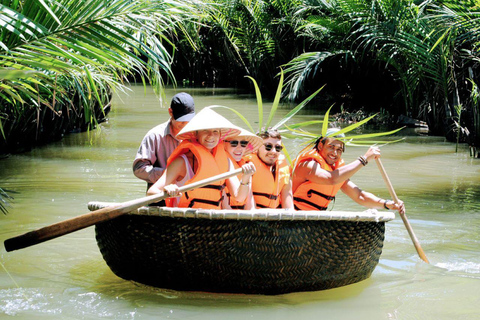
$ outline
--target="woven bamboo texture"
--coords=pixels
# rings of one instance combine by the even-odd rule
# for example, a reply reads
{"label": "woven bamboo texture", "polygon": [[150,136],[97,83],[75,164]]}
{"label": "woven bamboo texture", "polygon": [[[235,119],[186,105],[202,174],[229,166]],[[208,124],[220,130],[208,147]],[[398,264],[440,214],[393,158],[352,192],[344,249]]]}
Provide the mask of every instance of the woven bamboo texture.
{"label": "woven bamboo texture", "polygon": [[96,225],[97,243],[105,260],[113,272],[122,278],[157,287],[179,290],[260,294],[279,294],[291,292],[321,290],[352,284],[369,277],[378,263],[383,246],[385,221],[312,220],[224,219],[174,217],[158,215],[158,208],[143,209],[156,215],[127,215]]}

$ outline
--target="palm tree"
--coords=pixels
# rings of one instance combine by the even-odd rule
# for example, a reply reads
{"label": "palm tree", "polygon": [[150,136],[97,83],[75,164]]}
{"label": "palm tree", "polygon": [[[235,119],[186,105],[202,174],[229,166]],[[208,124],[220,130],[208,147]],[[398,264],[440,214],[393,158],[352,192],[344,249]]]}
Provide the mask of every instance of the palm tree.
{"label": "palm tree", "polygon": [[287,63],[288,81],[291,96],[295,96],[318,69],[325,63],[326,59],[336,56],[341,56],[358,62],[357,66],[368,65],[369,60],[381,62],[401,85],[401,90],[398,95],[403,101],[405,113],[427,121],[431,130],[437,134],[448,134],[454,119],[459,117],[456,107],[465,102],[468,96],[467,80],[469,72],[475,75],[478,68],[478,50],[479,28],[478,12],[470,10],[478,10],[473,3],[463,2],[461,6],[455,1],[438,1],[428,0],[418,4],[414,0],[400,1],[379,0],[373,1],[338,0],[329,2],[317,1],[318,6],[326,16],[334,17],[341,24],[350,23],[350,29],[345,33],[343,42],[338,42],[337,46],[322,52],[308,52]]}
{"label": "palm tree", "polygon": [[[88,128],[95,125],[96,118],[101,117],[110,99],[111,90],[124,90],[124,85],[128,78],[135,76],[159,89],[165,76],[173,76],[170,67],[172,57],[164,45],[171,42],[166,36],[175,30],[191,9],[182,1],[102,0],[77,1],[73,0],[16,1],[1,0],[0,8],[0,146],[6,150],[16,143],[15,137],[22,136],[35,141],[41,140],[41,134],[57,128],[62,135],[65,130],[75,129],[70,126],[61,124],[62,118],[82,120],[78,125]],[[44,128],[45,118],[57,118],[56,123]]]}
{"label": "palm tree", "polygon": [[275,91],[276,85],[272,76],[278,72],[278,67],[298,54],[298,41],[295,31],[294,11],[298,9],[302,2],[301,0],[212,0],[203,7],[202,23],[204,27],[198,28],[192,38],[198,36],[201,41],[195,62],[208,60],[211,65],[211,69],[216,69],[218,75],[226,74],[225,79],[237,83],[242,81],[245,86],[252,85],[243,78],[246,73],[256,79],[263,88]]}

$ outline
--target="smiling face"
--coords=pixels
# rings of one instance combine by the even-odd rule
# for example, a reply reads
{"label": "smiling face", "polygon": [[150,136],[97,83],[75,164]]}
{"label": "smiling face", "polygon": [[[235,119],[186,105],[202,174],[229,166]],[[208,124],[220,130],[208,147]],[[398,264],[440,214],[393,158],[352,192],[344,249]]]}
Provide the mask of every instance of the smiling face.
{"label": "smiling face", "polygon": [[[281,139],[273,138],[269,137],[269,138],[263,140],[264,144],[258,149],[257,153],[258,157],[267,165],[272,166],[276,162],[279,157],[282,148]],[[266,146],[268,146],[269,151],[268,152]],[[281,149],[278,152],[277,149]]]}
{"label": "smiling face", "polygon": [[318,145],[319,152],[320,154],[330,166],[334,164],[341,159],[343,153],[344,147],[344,145],[342,141],[331,139],[333,138],[328,138],[322,143],[321,141]]}
{"label": "smiling face", "polygon": [[219,142],[220,136],[220,130],[216,129],[211,129],[207,130],[200,130],[196,132],[196,137],[199,143],[201,144],[210,151],[212,151],[212,149],[216,147]]}
{"label": "smiling face", "polygon": [[225,141],[224,147],[225,149],[232,157],[237,162],[241,160],[245,152],[248,145],[248,141],[245,140],[238,137],[236,137],[231,140],[227,141]]}

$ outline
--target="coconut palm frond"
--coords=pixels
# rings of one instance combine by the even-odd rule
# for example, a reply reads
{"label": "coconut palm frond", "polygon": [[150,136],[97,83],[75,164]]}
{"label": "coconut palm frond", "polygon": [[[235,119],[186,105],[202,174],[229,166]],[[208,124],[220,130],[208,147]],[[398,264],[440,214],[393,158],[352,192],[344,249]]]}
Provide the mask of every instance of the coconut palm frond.
{"label": "coconut palm frond", "polygon": [[273,126],[274,129],[278,128],[285,124],[288,121],[304,107],[325,87],[323,85],[321,88],[316,91],[294,108],[281,119],[277,124]]}
{"label": "coconut palm frond", "polygon": [[[344,134],[353,130],[364,124],[375,117],[378,114],[374,114],[374,115],[368,117],[356,123],[350,125],[344,128],[340,129],[340,131],[334,133],[331,135],[335,135]],[[323,135],[323,137],[327,137],[330,135]],[[325,123],[326,121],[327,123],[328,119],[326,116],[326,119]]]}
{"label": "coconut palm frond", "polygon": [[329,119],[330,110],[333,108],[333,104],[327,111],[325,114],[322,126],[321,136],[324,137],[325,137],[328,129]]}
{"label": "coconut palm frond", "polygon": [[266,128],[270,127],[271,122],[275,114],[279,104],[282,92],[283,83],[284,77],[283,70],[281,70],[280,74],[280,78],[277,89],[276,93],[269,115],[267,122],[265,126]]}
{"label": "coconut palm frond", "polygon": [[317,124],[323,124],[323,120],[310,120],[312,121],[308,121],[294,124],[288,125],[288,128],[293,129],[295,129],[300,128]]}
{"label": "coconut palm frond", "polygon": [[332,106],[326,112],[323,120],[317,120],[304,122],[291,125],[285,125],[286,128],[298,137],[308,138],[308,140],[305,144],[309,145],[315,141],[319,137],[317,134],[311,133],[303,129],[297,130],[300,128],[314,124],[322,123],[321,137],[335,136],[335,139],[341,140],[347,145],[353,146],[360,145],[387,144],[402,141],[404,138],[392,141],[368,141],[363,139],[375,138],[377,137],[395,134],[405,127],[398,128],[387,132],[382,132],[365,134],[342,137],[337,137],[339,135],[347,133],[361,126],[374,118],[377,114],[368,117],[356,123],[350,125],[328,135],[327,132],[329,125],[329,117]]}
{"label": "coconut palm frond", "polygon": [[353,141],[346,141],[345,144],[349,146],[370,146],[375,145],[379,147],[382,147],[388,144],[400,142],[405,140],[405,138],[401,138],[399,139],[388,141],[361,141],[357,140]]}
{"label": "coconut palm frond", "polygon": [[255,131],[249,122],[241,113],[234,109],[229,107],[218,105],[211,105],[213,106],[209,106],[209,108],[224,108],[229,110],[233,112],[247,125],[249,129],[253,132]]}
{"label": "coconut palm frond", "polygon": [[[37,76],[40,71],[50,74],[58,73],[64,76],[76,76],[83,75],[85,85],[96,97],[92,74],[106,74],[116,75],[112,79],[123,80],[125,74],[135,72],[142,76],[151,78],[153,84],[162,82],[161,70],[173,78],[170,68],[171,58],[160,39],[165,39],[161,31],[176,24],[173,18],[169,20],[158,13],[172,16],[172,9],[176,2],[166,3],[123,0],[104,1],[96,0],[83,1],[82,5],[69,1],[58,1],[46,4],[42,1],[27,0],[11,8],[2,5],[0,22],[3,32],[0,39],[4,49],[0,49],[1,67],[35,69],[38,73],[28,77]],[[160,26],[164,23],[170,24],[170,26]]]}
{"label": "coconut palm frond", "polygon": [[[357,140],[372,138],[382,136],[391,135],[396,133],[405,128],[406,127],[400,127],[402,128],[398,128],[391,131],[386,132],[374,133],[358,135],[353,136],[349,136],[348,139]],[[341,139],[340,137],[339,140]]]}
{"label": "coconut palm frond", "polygon": [[253,82],[255,89],[257,101],[258,114],[259,118],[259,127],[258,131],[260,131],[262,129],[263,125],[263,103],[262,98],[261,91],[256,81],[253,77],[247,76],[246,77],[248,78]]}

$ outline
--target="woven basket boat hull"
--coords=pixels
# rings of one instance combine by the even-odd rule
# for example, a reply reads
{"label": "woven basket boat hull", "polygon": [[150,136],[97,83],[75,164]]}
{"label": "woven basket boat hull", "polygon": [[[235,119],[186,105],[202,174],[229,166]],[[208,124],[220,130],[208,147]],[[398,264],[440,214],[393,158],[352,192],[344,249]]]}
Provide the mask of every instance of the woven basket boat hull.
{"label": "woven basket boat hull", "polygon": [[291,292],[322,290],[351,284],[368,278],[378,263],[382,251],[385,228],[385,221],[297,220],[262,220],[206,219],[130,214],[96,225],[96,239],[101,252],[110,269],[120,278],[158,287],[186,291],[196,291],[265,294],[279,294]]}

